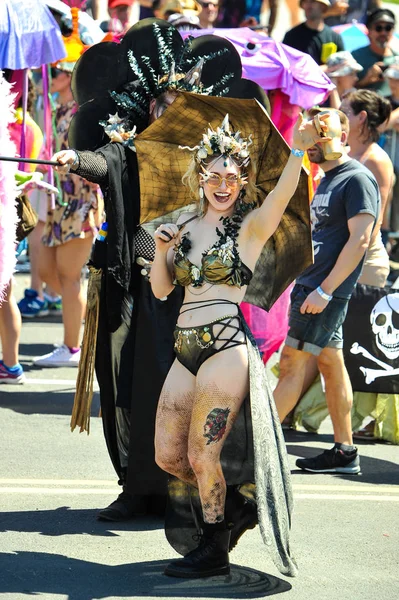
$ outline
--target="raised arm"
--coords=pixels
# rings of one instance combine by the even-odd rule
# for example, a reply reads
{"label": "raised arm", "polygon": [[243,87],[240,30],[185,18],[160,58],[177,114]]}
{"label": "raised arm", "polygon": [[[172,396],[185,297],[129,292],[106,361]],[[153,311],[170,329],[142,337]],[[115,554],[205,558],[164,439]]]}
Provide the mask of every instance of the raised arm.
{"label": "raised arm", "polygon": [[108,179],[108,168],[107,163],[104,157],[100,152],[82,151],[77,151],[73,149],[68,149],[56,153],[52,158],[53,161],[57,161],[60,166],[54,168],[59,172],[66,173],[70,171],[80,176],[93,183],[100,184],[106,184]]}
{"label": "raised arm", "polygon": [[[302,163],[302,158],[305,151],[319,142],[323,143],[332,139],[329,137],[319,137],[313,120],[306,122],[300,114],[294,128],[293,141],[293,150],[275,188],[268,195],[260,208],[253,212],[249,225],[251,233],[257,237],[260,241],[266,242],[276,230],[288,203],[295,192],[298,184]],[[330,115],[320,115],[321,126],[324,131],[327,130],[327,126],[323,123]]]}

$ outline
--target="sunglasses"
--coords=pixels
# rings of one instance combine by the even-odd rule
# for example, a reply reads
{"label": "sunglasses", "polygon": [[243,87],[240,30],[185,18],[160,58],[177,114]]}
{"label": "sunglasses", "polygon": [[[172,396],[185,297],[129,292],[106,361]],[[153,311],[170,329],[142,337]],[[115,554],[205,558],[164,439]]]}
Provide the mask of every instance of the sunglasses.
{"label": "sunglasses", "polygon": [[54,79],[58,77],[63,71],[57,68],[53,67],[51,67],[50,72],[51,78]]}
{"label": "sunglasses", "polygon": [[210,173],[208,177],[205,178],[205,182],[211,187],[217,188],[221,186],[223,181],[225,181],[227,187],[233,189],[237,187],[240,181],[240,176],[233,174],[227,175],[226,177],[222,177],[216,173]]}
{"label": "sunglasses", "polygon": [[218,8],[218,2],[219,1],[215,0],[215,2],[207,2],[201,1],[199,2],[202,7],[206,9],[212,6],[216,8]]}
{"label": "sunglasses", "polygon": [[374,28],[375,31],[379,33],[384,32],[390,32],[394,29],[394,25],[390,24],[386,24],[388,25],[376,25]]}

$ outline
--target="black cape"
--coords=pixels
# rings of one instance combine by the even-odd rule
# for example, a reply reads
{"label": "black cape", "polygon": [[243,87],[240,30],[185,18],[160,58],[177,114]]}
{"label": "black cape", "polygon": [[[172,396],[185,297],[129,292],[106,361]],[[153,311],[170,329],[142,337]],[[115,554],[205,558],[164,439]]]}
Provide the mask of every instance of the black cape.
{"label": "black cape", "polygon": [[[155,464],[154,451],[154,437],[156,408],[163,383],[173,361],[173,331],[182,300],[182,292],[179,288],[164,301],[157,300],[152,294],[149,283],[140,273],[141,268],[135,263],[135,231],[139,223],[140,210],[139,206],[140,190],[136,154],[116,142],[98,149],[107,161],[108,179],[103,189],[108,227],[106,242],[96,242],[91,259],[92,265],[103,270],[96,354],[96,373],[100,389],[100,398],[105,439],[111,460],[120,480],[130,494],[144,496],[166,496],[167,486],[167,475]],[[117,431],[115,418],[116,406],[130,410],[130,436],[128,465],[127,472],[123,472],[119,457]],[[113,364],[111,358],[111,336],[121,324],[122,304],[128,293],[133,299],[133,309],[130,329],[121,349],[119,360]]]}

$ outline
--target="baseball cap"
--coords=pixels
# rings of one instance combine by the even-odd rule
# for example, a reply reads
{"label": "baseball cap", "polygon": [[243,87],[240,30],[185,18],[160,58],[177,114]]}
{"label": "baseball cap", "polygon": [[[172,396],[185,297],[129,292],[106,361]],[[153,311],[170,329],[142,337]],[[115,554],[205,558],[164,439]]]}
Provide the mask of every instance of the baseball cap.
{"label": "baseball cap", "polygon": [[328,68],[327,75],[334,77],[338,77],[343,76],[359,71],[363,70],[363,67],[353,58],[352,54],[348,51],[341,51],[330,55],[326,63]]}
{"label": "baseball cap", "polygon": [[181,29],[189,30],[192,29],[201,29],[198,16],[194,15],[189,15],[178,13],[174,13],[168,16],[168,22],[174,25],[178,30]]}
{"label": "baseball cap", "polygon": [[396,21],[394,13],[388,9],[383,9],[379,8],[367,14],[366,27],[368,28],[375,23],[381,21],[390,23],[395,24]]}
{"label": "baseball cap", "polygon": [[124,5],[130,6],[136,1],[134,0],[108,0],[108,8],[115,8],[119,6]]}
{"label": "baseball cap", "polygon": [[[331,2],[328,0],[315,0],[318,2],[326,6],[327,7],[331,7]],[[302,6],[302,0],[300,0],[299,4],[302,8],[301,4]]]}

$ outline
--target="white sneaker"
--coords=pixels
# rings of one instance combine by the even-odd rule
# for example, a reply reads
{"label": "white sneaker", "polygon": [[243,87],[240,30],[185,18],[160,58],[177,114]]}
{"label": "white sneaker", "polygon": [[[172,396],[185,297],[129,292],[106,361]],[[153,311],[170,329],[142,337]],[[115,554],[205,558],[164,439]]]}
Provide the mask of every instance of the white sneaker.
{"label": "white sneaker", "polygon": [[66,366],[77,367],[79,364],[81,350],[75,353],[71,353],[68,347],[64,344],[56,347],[52,352],[37,358],[33,362],[34,366],[51,367],[62,367]]}

